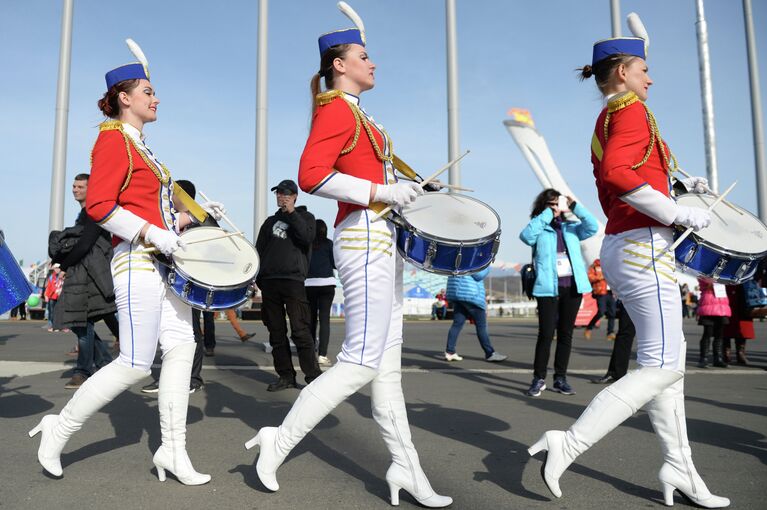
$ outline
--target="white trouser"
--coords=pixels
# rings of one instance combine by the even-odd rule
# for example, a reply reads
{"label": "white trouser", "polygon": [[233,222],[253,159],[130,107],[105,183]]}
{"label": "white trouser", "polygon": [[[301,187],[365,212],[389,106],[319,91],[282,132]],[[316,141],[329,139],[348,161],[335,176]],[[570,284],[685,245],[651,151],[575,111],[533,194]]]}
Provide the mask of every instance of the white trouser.
{"label": "white trouser", "polygon": [[601,262],[604,275],[609,285],[625,307],[636,328],[637,348],[637,361],[640,366],[660,368],[684,372],[685,366],[686,343],[682,328],[681,300],[675,273],[675,258],[671,251],[656,259],[666,247],[673,243],[673,233],[670,227],[644,227],[613,235],[606,235],[601,250]]}
{"label": "white trouser", "polygon": [[338,360],[378,369],[385,350],[392,346],[402,343],[402,259],[397,253],[394,226],[385,220],[369,222],[375,214],[366,209],[352,212],[335,228],[334,241],[334,256],[344,293],[345,337]]}
{"label": "white trouser", "polygon": [[115,362],[128,367],[135,368],[149,372],[154,359],[158,341],[164,355],[176,346],[187,343],[194,343],[192,324],[191,307],[169,292],[159,273],[156,262],[148,255],[135,252],[145,249],[144,245],[124,241],[115,248],[111,266],[114,283],[119,322],[120,342],[120,355]]}

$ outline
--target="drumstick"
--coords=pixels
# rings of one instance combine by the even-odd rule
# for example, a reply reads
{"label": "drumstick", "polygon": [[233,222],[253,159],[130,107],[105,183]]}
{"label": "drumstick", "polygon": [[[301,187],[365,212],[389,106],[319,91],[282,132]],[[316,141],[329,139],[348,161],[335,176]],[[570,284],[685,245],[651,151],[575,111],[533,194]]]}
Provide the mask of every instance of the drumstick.
{"label": "drumstick", "polygon": [[[241,234],[242,234],[242,231],[234,225],[228,217],[222,211],[221,214],[222,219],[226,221],[234,230]],[[202,191],[198,191],[200,195],[204,200],[209,202],[210,200]]]}
{"label": "drumstick", "polygon": [[[466,152],[457,158],[449,162],[444,166],[437,171],[426,179],[417,184],[422,188],[428,184],[435,179],[441,174],[457,163],[462,159],[471,152],[468,149]],[[388,213],[392,210],[392,206],[389,205],[377,214],[372,218],[371,222],[375,222],[383,216]]]}
{"label": "drumstick", "polygon": [[[731,209],[736,212],[740,215],[744,215],[744,212],[741,211],[728,201],[724,201],[724,204],[728,206]],[[689,178],[693,177],[691,175],[682,169],[678,167],[674,170],[679,172],[685,176],[685,177]],[[712,195],[716,196],[718,196],[712,192],[714,191],[710,191]]]}
{"label": "drumstick", "polygon": [[[231,233],[228,233],[224,235],[208,238],[191,241],[184,243],[187,245],[191,245],[199,243],[205,242],[237,236],[241,236],[244,234],[241,232],[235,232]],[[157,247],[153,247],[142,250],[136,250],[136,253],[153,253],[158,251]]]}
{"label": "drumstick", "polygon": [[[676,239],[674,243],[662,251],[657,256],[653,258],[653,262],[661,257],[668,252],[672,252],[693,232],[693,227],[688,227],[683,234],[682,234]],[[735,186],[737,184],[737,180],[729,186],[725,192],[718,196],[716,200],[710,204],[706,210],[710,213],[719,204],[720,204]],[[645,267],[649,269],[649,264]]]}
{"label": "drumstick", "polygon": [[[453,189],[455,190],[469,192],[473,192],[476,190],[469,188],[467,188],[455,185],[440,182],[435,185],[437,185],[443,188]],[[406,180],[412,182],[418,182],[411,179],[399,179],[402,180]]]}

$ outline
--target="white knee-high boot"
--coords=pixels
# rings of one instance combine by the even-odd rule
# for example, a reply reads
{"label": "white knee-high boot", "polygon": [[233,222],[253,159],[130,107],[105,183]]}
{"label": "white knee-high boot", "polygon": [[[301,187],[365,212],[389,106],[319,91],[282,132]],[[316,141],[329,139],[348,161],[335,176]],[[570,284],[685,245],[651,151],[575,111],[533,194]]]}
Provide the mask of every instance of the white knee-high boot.
{"label": "white knee-high boot", "polygon": [[419,457],[412,440],[401,382],[401,343],[388,349],[384,352],[378,374],[371,384],[372,402],[372,414],[379,426],[381,433],[392,458],[392,462],[386,474],[386,479],[389,485],[392,505],[397,506],[399,502],[399,491],[404,488],[424,507],[441,508],[452,504],[452,498],[437,494],[432,488],[426,475],[420,465]]}
{"label": "white knee-high boot", "polygon": [[661,443],[665,461],[659,473],[659,478],[663,491],[665,504],[673,507],[673,490],[678,490],[695,504],[705,508],[723,508],[730,505],[729,499],[711,494],[693,464],[687,433],[683,389],[684,379],[680,379],[657,396],[645,406],[654,429]]}
{"label": "white knee-high boot", "polygon": [[559,498],[562,494],[559,484],[560,477],[577,456],[581,454],[632,415],[640,408],[666,388],[684,376],[681,372],[651,367],[642,367],[631,372],[600,392],[590,403],[575,423],[566,431],[548,431],[533,445],[527,450],[531,456],[545,449],[547,453],[542,470],[542,476],[547,486],[554,496]]}
{"label": "white knee-high boot", "polygon": [[276,472],[289,453],[300,441],[313,428],[340,403],[372,380],[378,372],[370,367],[343,362],[338,362],[302,390],[285,419],[279,427],[262,427],[257,435],[244,444],[247,450],[259,445],[259,454],[256,466],[258,477],[266,488],[273,491],[279,490],[279,485],[276,479]]}
{"label": "white knee-high boot", "polygon": [[38,452],[38,459],[43,468],[54,476],[62,476],[63,472],[60,461],[60,455],[67,442],[74,433],[82,428],[83,424],[96,412],[122,392],[148,375],[146,372],[115,363],[111,363],[99,370],[80,387],[58,415],[46,415],[37,426],[29,432],[30,438],[42,431],[41,441]]}
{"label": "white knee-high boot", "polygon": [[158,472],[159,481],[165,481],[166,477],[165,470],[172,472],[180,482],[186,485],[201,485],[210,481],[211,475],[196,472],[186,451],[186,421],[189,396],[190,377],[196,343],[186,343],[174,347],[163,356],[159,385],[158,402],[162,443],[153,457],[153,462]]}

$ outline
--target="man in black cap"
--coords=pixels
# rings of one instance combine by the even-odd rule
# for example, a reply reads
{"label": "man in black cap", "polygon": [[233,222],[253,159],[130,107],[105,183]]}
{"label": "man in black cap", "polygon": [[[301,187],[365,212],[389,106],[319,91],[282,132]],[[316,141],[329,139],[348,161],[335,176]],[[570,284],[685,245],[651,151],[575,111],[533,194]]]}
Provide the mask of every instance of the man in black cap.
{"label": "man in black cap", "polygon": [[280,378],[268,386],[267,391],[278,391],[289,388],[296,388],[296,374],[292,361],[285,317],[287,311],[293,343],[296,347],[300,366],[307,384],[321,374],[310,331],[310,313],[304,285],[311,256],[311,248],[315,235],[315,217],[303,206],[295,207],[298,191],[297,184],[291,180],[284,180],[271,189],[276,195],[278,210],[264,222],[260,229],[256,244],[260,260],[260,267],[257,284],[262,293],[262,320],[269,331],[275,370]]}

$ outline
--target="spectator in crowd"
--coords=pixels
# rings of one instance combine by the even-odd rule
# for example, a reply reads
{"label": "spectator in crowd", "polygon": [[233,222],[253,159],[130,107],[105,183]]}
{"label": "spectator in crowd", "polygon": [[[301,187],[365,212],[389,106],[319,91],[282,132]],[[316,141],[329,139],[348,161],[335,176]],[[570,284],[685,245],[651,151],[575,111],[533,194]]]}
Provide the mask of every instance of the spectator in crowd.
{"label": "spectator in crowd", "polygon": [[506,360],[507,356],[496,352],[491,344],[487,329],[487,319],[484,280],[489,273],[489,267],[479,272],[469,275],[448,277],[446,296],[449,301],[453,303],[453,323],[448,334],[447,344],[444,357],[446,361],[459,361],[463,359],[456,351],[456,345],[461,331],[467,318],[471,318],[475,324],[477,336],[481,347],[483,349],[486,361],[493,362],[500,362]]}
{"label": "spectator in crowd", "polygon": [[447,313],[447,309],[448,303],[446,293],[446,289],[442,288],[439,292],[435,297],[435,300],[432,306],[432,313],[431,320],[441,319],[439,320],[445,319]]}
{"label": "spectator in crowd", "polygon": [[[553,390],[566,395],[576,394],[566,378],[570,354],[573,328],[583,293],[592,291],[579,242],[594,235],[597,230],[596,218],[582,205],[576,203],[572,196],[560,201],[561,193],[553,189],[546,189],[537,196],[533,203],[530,221],[520,234],[520,240],[533,248],[536,277],[533,293],[538,305],[539,329],[535,352],[533,381],[526,395],[536,397],[546,389],[545,380],[551,345],[556,329],[557,343],[554,365],[555,370]],[[569,211],[575,216],[574,220],[567,219],[562,214]]]}
{"label": "spectator in crowd", "polygon": [[618,380],[627,373],[634,339],[636,333],[634,325],[628,313],[619,299],[616,304],[618,319],[618,332],[615,338],[612,352],[607,372],[604,376],[591,380],[592,383],[599,384],[608,384]]}
{"label": "spectator in crowd", "polygon": [[44,302],[46,303],[46,307],[48,319],[48,331],[50,332],[54,331],[53,320],[55,307],[60,295],[63,285],[63,275],[61,275],[60,263],[54,263],[51,267],[46,281],[44,293]]}
{"label": "spectator in crowd", "polygon": [[[334,273],[335,265],[333,254],[333,243],[328,237],[327,224],[322,220],[316,220],[315,237],[312,247],[311,259],[305,285],[310,312],[310,332],[318,353],[318,364],[326,366],[332,364],[327,356],[330,333],[330,311],[335,294],[336,280]],[[317,326],[319,322],[319,343],[317,335]]]}
{"label": "spectator in crowd", "polygon": [[747,307],[745,298],[743,285],[727,285],[726,290],[731,312],[729,323],[724,327],[723,334],[722,361],[725,366],[731,362],[731,341],[734,340],[736,351],[736,360],[739,365],[747,365],[748,361],[746,355],[746,341],[755,338],[755,334],[753,320]]}
{"label": "spectator in crowd", "polygon": [[242,342],[245,342],[251,338],[255,336],[255,333],[247,333],[241,326],[239,322],[236,310],[230,309],[225,312],[228,320]]}
{"label": "spectator in crowd", "polygon": [[712,283],[699,277],[698,282],[701,294],[696,311],[698,318],[698,324],[703,326],[703,332],[700,342],[700,353],[698,366],[705,369],[708,365],[707,356],[713,338],[713,366],[718,367],[726,367],[722,357],[723,333],[724,326],[728,324],[731,311],[725,285],[717,283]]}
{"label": "spectator in crowd", "polygon": [[27,315],[26,306],[26,302],[22,302],[17,306],[10,310],[10,317],[15,320],[18,316],[18,320],[26,320],[26,313]]}
{"label": "spectator in crowd", "polygon": [[596,300],[598,309],[596,313],[587,326],[584,335],[587,340],[591,338],[593,329],[599,320],[604,316],[608,318],[607,334],[606,336],[607,340],[614,340],[616,336],[614,332],[615,314],[615,301],[602,272],[600,260],[596,259],[588,269],[588,279],[592,286],[592,297]]}
{"label": "spectator in crowd", "polygon": [[680,295],[682,302],[682,314],[683,318],[690,318],[690,292],[688,284],[685,283],[680,286]]}
{"label": "spectator in crowd", "polygon": [[89,177],[88,173],[81,173],[75,177],[72,189],[74,198],[82,207],[72,230],[72,236],[78,239],[68,253],[62,253],[57,260],[62,272],[66,274],[60,297],[54,313],[54,327],[58,329],[69,327],[78,339],[78,354],[73,376],[64,387],[68,389],[77,389],[97,370],[111,362],[112,358],[108,348],[95,330],[95,323],[107,317],[114,318],[116,311],[115,297],[110,263],[113,253],[111,242],[111,235],[87,215],[85,208]]}
{"label": "spectator in crowd", "polygon": [[310,261],[312,244],[315,238],[315,217],[303,206],[295,207],[298,190],[297,184],[291,180],[284,180],[272,189],[276,196],[278,210],[264,222],[260,229],[256,244],[261,263],[257,283],[262,293],[262,319],[269,332],[275,369],[279,378],[267,387],[267,391],[278,391],[290,388],[297,388],[295,370],[292,363],[290,345],[287,334],[286,313],[290,322],[291,337],[296,347],[300,365],[307,385],[321,374],[310,330],[310,313],[304,285]]}

